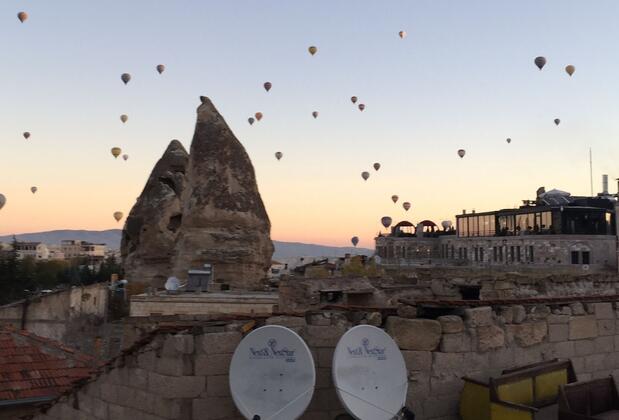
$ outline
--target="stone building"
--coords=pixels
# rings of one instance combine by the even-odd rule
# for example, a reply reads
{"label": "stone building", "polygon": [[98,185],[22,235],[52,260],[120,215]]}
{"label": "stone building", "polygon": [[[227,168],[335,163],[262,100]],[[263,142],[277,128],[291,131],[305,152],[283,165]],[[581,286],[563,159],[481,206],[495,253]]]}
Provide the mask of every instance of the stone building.
{"label": "stone building", "polygon": [[544,192],[541,188],[535,201],[526,201],[520,208],[478,213],[463,213],[456,216],[456,229],[449,228],[449,223],[444,223],[443,230],[438,230],[432,221],[421,222],[422,230],[413,229],[412,223],[404,221],[394,226],[388,235],[376,237],[376,251],[384,266],[443,265],[481,267],[496,269],[519,270],[565,269],[574,272],[617,270],[617,255],[616,198],[605,192],[595,197],[574,197],[567,193],[555,190]]}

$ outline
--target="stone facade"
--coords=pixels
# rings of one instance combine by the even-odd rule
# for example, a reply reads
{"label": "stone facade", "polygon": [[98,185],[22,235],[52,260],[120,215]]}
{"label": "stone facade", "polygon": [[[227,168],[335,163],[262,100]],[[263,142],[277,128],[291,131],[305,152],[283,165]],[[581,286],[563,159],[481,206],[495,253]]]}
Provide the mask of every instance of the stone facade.
{"label": "stone facade", "polygon": [[[429,265],[446,265],[486,267],[496,270],[515,270],[524,271],[531,270],[542,271],[555,270],[559,268],[572,272],[605,271],[617,271],[616,246],[616,235],[539,235],[472,237],[462,238],[455,235],[441,235],[433,238],[402,237],[380,236],[376,238],[376,254],[381,257],[381,264],[387,267]],[[572,252],[576,253],[576,260],[572,261]]]}
{"label": "stone facade", "polygon": [[[332,384],[331,367],[334,348],[342,334],[354,324],[374,322],[384,326],[400,346],[408,369],[409,385],[407,405],[416,413],[419,420],[454,420],[458,418],[458,402],[464,376],[482,379],[499,374],[505,369],[555,358],[571,358],[579,380],[602,377],[619,372],[619,311],[615,303],[599,302],[595,303],[554,306],[533,305],[529,306],[482,307],[463,309],[458,314],[444,315],[434,319],[407,319],[399,317],[382,317],[376,312],[313,312],[304,316],[279,316],[268,318],[265,323],[288,326],[301,334],[313,353],[317,374],[316,389],[312,401],[302,420],[332,420],[343,411]],[[69,420],[73,419],[114,420],[212,419],[229,420],[241,419],[230,396],[227,376],[231,355],[241,338],[237,325],[232,324],[201,332],[197,326],[191,329],[194,333],[162,334],[136,352],[117,359],[108,371],[73,395],[64,398],[44,414],[37,416],[37,420]]]}

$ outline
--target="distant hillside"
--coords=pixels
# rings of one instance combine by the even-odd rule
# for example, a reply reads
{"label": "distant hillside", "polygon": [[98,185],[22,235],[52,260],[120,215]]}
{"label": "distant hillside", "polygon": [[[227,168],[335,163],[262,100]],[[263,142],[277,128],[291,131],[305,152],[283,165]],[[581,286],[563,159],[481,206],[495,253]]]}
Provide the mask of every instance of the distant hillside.
{"label": "distant hillside", "polygon": [[[120,249],[121,233],[121,229],[115,229],[111,230],[98,231],[78,230],[59,230],[15,235],[18,240],[42,242],[48,244],[58,244],[63,240],[73,239],[97,243],[105,243],[111,248],[116,249]],[[310,257],[319,257],[323,256],[328,257],[337,257],[344,256],[346,253],[372,255],[374,251],[370,249],[347,247],[335,247],[302,243],[273,241],[275,248],[273,259],[283,259],[301,256]],[[0,242],[11,242],[13,235],[0,236]]]}

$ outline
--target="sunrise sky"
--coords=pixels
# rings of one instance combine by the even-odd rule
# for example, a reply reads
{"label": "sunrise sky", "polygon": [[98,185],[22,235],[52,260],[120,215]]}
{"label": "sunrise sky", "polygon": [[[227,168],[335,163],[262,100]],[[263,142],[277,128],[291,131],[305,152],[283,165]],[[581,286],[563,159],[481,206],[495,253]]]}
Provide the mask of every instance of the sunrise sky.
{"label": "sunrise sky", "polygon": [[[588,149],[593,148],[595,193],[600,187],[602,173],[618,178],[619,81],[619,3],[615,0],[585,2],[576,0],[366,1],[163,1],[3,0],[0,4],[0,146],[0,191],[8,200],[0,215],[0,234],[59,229],[106,229],[123,227],[111,217],[117,209],[128,214],[154,164],[172,138],[189,147],[200,95],[209,95],[249,153],[256,169],[259,187],[271,219],[273,239],[347,246],[352,235],[360,236],[360,246],[371,247],[382,216],[414,221],[451,219],[463,209],[490,210],[518,205],[522,199],[532,198],[539,185],[580,194],[589,194]],[[532,62],[537,55],[547,56],[548,63],[541,73]],[[126,162],[109,154],[115,145],[131,156]],[[250,127],[246,119],[260,110],[264,120]],[[354,94],[367,106],[362,113],[349,101]],[[122,72],[132,73],[133,80],[125,87],[119,78]],[[15,15],[23,10],[31,17],[22,25]],[[577,67],[571,79],[563,69],[570,63]],[[154,67],[162,62],[168,69],[160,76]],[[320,49],[313,58],[306,50],[312,44]],[[406,214],[400,202],[411,201],[412,209]],[[274,85],[268,94],[261,86],[266,80]],[[370,170],[371,178],[365,183],[359,173]],[[119,114],[129,114],[128,124],[121,124]],[[456,156],[459,148],[467,149],[464,160]],[[371,168],[373,161],[382,163],[379,173]],[[277,150],[285,155],[279,163],[273,156]],[[389,197],[398,194],[401,201],[395,206]],[[409,34],[403,41],[397,35],[401,29]],[[27,142],[21,135],[26,130],[33,134]],[[315,121],[310,114],[315,110],[321,114]],[[31,185],[40,189],[31,195]]]}

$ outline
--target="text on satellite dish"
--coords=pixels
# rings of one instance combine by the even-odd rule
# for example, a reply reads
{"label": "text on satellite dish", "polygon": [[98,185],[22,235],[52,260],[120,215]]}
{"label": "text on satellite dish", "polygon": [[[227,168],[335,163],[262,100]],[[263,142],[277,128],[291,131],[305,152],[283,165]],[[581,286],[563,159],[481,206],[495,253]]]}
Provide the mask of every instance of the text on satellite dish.
{"label": "text on satellite dish", "polygon": [[266,347],[256,349],[250,346],[250,359],[285,359],[286,362],[295,362],[296,358],[295,354],[296,350],[291,350],[285,347],[281,349],[277,349],[277,340],[273,338],[268,340]]}
{"label": "text on satellite dish", "polygon": [[385,347],[370,347],[370,340],[367,338],[363,338],[361,341],[361,345],[357,347],[347,347],[348,351],[350,357],[355,358],[364,358],[366,357],[371,358],[375,358],[378,360],[386,360]]}

